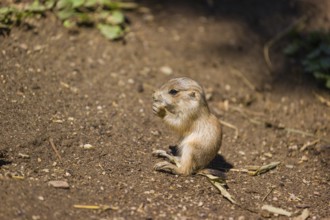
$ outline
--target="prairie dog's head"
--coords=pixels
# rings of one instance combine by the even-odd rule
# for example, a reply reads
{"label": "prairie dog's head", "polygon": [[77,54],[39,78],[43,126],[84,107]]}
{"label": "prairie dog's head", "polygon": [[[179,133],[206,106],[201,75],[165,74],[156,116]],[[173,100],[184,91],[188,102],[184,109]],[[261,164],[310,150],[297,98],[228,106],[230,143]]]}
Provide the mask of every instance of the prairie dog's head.
{"label": "prairie dog's head", "polygon": [[167,115],[171,115],[177,117],[189,118],[197,116],[203,112],[208,111],[208,107],[203,89],[197,82],[189,78],[184,77],[180,78],[176,78],[172,79],[166,83],[159,89],[153,94],[154,103],[161,107],[165,109]]}

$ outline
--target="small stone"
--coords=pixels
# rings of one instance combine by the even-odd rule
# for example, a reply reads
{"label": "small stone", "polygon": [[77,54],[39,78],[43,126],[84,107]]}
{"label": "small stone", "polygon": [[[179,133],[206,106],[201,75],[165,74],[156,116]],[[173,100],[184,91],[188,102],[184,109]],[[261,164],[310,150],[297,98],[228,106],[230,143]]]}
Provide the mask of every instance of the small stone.
{"label": "small stone", "polygon": [[37,160],[40,164],[41,160],[42,162],[41,158],[37,158]]}
{"label": "small stone", "polygon": [[152,129],[151,134],[155,136],[160,136],[161,133],[157,130],[153,130]]}
{"label": "small stone", "polygon": [[295,167],[292,165],[285,165],[285,167],[289,169],[293,169]]}
{"label": "small stone", "polygon": [[66,181],[49,181],[48,184],[49,185],[55,188],[69,189],[70,186],[69,185]]}
{"label": "small stone", "polygon": [[134,84],[135,83],[134,79],[130,79],[132,78],[128,79],[128,83],[130,84]]}
{"label": "small stone", "polygon": [[32,215],[32,220],[38,220],[42,218],[38,215]]}
{"label": "small stone", "polygon": [[304,161],[308,161],[308,157],[304,155],[303,157],[302,155],[301,161],[306,162]]}
{"label": "small stone", "polygon": [[296,145],[292,145],[291,147],[290,145],[288,149],[292,151],[294,151],[298,150],[298,146]]}
{"label": "small stone", "polygon": [[88,150],[96,148],[92,145],[90,144],[84,144],[82,147],[82,148]]}
{"label": "small stone", "polygon": [[18,153],[18,157],[21,158],[25,159],[29,159],[31,157],[29,155],[21,153]]}
{"label": "small stone", "polygon": [[38,196],[38,198],[40,201],[44,201],[44,197],[42,196]]}
{"label": "small stone", "polygon": [[173,71],[171,67],[167,66],[164,66],[160,68],[160,70],[163,74],[168,75],[174,74],[173,73]]}
{"label": "small stone", "polygon": [[242,155],[245,155],[245,152],[241,151],[237,152]]}
{"label": "small stone", "polygon": [[272,158],[273,155],[270,153],[265,153],[264,155],[269,158]]}
{"label": "small stone", "polygon": [[239,215],[238,220],[245,220],[245,216],[240,216]]}

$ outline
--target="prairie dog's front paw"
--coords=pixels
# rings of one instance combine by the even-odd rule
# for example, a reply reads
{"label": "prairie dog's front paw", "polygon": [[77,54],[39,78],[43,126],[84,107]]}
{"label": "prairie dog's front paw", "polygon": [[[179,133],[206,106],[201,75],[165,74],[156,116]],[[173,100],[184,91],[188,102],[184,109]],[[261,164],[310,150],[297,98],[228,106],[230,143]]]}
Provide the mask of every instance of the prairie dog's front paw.
{"label": "prairie dog's front paw", "polygon": [[153,156],[158,157],[165,157],[165,155],[167,155],[166,151],[162,150],[154,150],[152,153]]}
{"label": "prairie dog's front paw", "polygon": [[154,102],[153,105],[153,113],[158,116],[162,118],[165,117],[166,113],[166,112],[165,108],[163,104],[158,102]]}

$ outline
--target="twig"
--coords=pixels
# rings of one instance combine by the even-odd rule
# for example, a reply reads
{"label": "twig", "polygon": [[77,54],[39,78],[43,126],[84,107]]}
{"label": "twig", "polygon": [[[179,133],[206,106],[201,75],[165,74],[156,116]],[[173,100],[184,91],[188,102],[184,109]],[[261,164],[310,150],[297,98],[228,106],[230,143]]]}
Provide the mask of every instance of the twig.
{"label": "twig", "polygon": [[309,17],[310,13],[308,14],[303,16],[296,21],[285,29],[277,34],[264,45],[263,52],[265,61],[270,71],[273,71],[273,66],[269,55],[269,51],[272,46],[278,41],[282,38],[284,37],[306,20]]}
{"label": "twig", "polygon": [[271,187],[270,191],[263,197],[262,202],[264,202],[270,194],[271,194],[274,189],[274,187]]}
{"label": "twig", "polygon": [[235,126],[229,123],[219,119],[220,123],[225,126],[235,130],[235,134],[234,138],[237,139],[238,137],[238,128]]}
{"label": "twig", "polygon": [[304,145],[303,146],[300,150],[301,152],[307,149],[307,148],[316,144],[321,140],[317,139],[311,142],[309,142]]}
{"label": "twig", "polygon": [[59,150],[57,150],[52,138],[49,138],[49,143],[50,141],[51,146],[53,149],[55,153],[60,161],[62,160],[62,158],[58,151]]}
{"label": "twig", "polygon": [[258,125],[268,125],[268,127],[270,127],[281,130],[284,130],[289,133],[294,133],[307,136],[316,138],[323,141],[327,143],[330,143],[330,140],[327,139],[319,136],[312,133],[307,132],[292,128],[288,128],[283,126],[277,125],[264,120],[260,120],[253,118],[249,117],[244,111],[240,110],[240,108],[232,108],[236,111],[240,113],[243,117],[247,119],[252,123]]}
{"label": "twig", "polygon": [[244,84],[250,88],[250,89],[254,91],[258,90],[255,88],[257,87],[253,85],[250,80],[247,79],[239,70],[235,68],[231,68],[231,72],[242,80]]}
{"label": "twig", "polygon": [[328,100],[322,96],[318,94],[315,92],[313,92],[314,96],[323,104],[324,104],[329,107],[330,107],[330,100]]}
{"label": "twig", "polygon": [[262,112],[257,112],[245,109],[240,107],[235,106],[231,106],[229,107],[235,111],[239,112],[246,115],[247,114],[249,114],[257,116],[264,116],[264,113]]}

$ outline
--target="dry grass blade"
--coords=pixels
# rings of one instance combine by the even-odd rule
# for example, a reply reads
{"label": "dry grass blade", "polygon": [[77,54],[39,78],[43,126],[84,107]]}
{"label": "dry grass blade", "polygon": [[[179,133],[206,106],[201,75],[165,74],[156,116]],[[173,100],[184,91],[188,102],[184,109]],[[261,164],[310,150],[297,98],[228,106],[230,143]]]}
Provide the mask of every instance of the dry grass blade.
{"label": "dry grass blade", "polygon": [[98,210],[104,211],[112,209],[110,210],[116,210],[119,208],[115,207],[114,207],[106,205],[73,205],[74,208],[83,209]]}
{"label": "dry grass blade", "polygon": [[310,214],[308,209],[304,209],[300,215],[293,218],[293,220],[306,220],[309,216]]}
{"label": "dry grass blade", "polygon": [[305,22],[310,15],[310,13],[306,15],[305,15],[289,26],[281,32],[280,32],[277,34],[264,45],[263,52],[265,61],[270,71],[273,71],[273,66],[269,55],[269,51],[272,46],[278,41],[284,37],[294,29],[300,25],[301,24]]}
{"label": "dry grass blade", "polygon": [[308,148],[316,144],[321,140],[318,139],[316,140],[315,140],[311,142],[309,142],[302,146],[300,150],[301,152],[306,150]]}
{"label": "dry grass blade", "polygon": [[283,209],[279,208],[269,205],[263,205],[261,209],[275,214],[282,215],[290,217],[292,214],[292,213]]}
{"label": "dry grass blade", "polygon": [[256,86],[254,86],[252,82],[245,77],[239,70],[232,68],[231,67],[231,72],[242,80],[244,84],[248,86],[251,90],[256,91],[256,89],[257,91]]}
{"label": "dry grass blade", "polygon": [[205,176],[206,176],[213,186],[215,186],[219,191],[223,197],[224,197],[232,203],[237,205],[237,203],[233,198],[229,192],[225,189],[226,184],[225,180],[213,175],[207,174],[199,174]]}
{"label": "dry grass blade", "polygon": [[324,97],[314,92],[314,96],[323,104],[329,107],[330,107],[330,100],[325,99]]}
{"label": "dry grass blade", "polygon": [[272,162],[272,163],[258,167],[256,166],[251,166],[248,168],[246,168],[250,171],[249,174],[250,175],[254,176],[262,174],[267,172],[271,170],[276,168],[281,162]]}
{"label": "dry grass blade", "polygon": [[62,160],[62,158],[57,149],[54,143],[52,138],[49,138],[49,142],[50,142],[52,148],[60,161]]}
{"label": "dry grass blade", "polygon": [[23,180],[26,178],[23,176],[14,175],[10,177],[13,179],[19,180]]}

